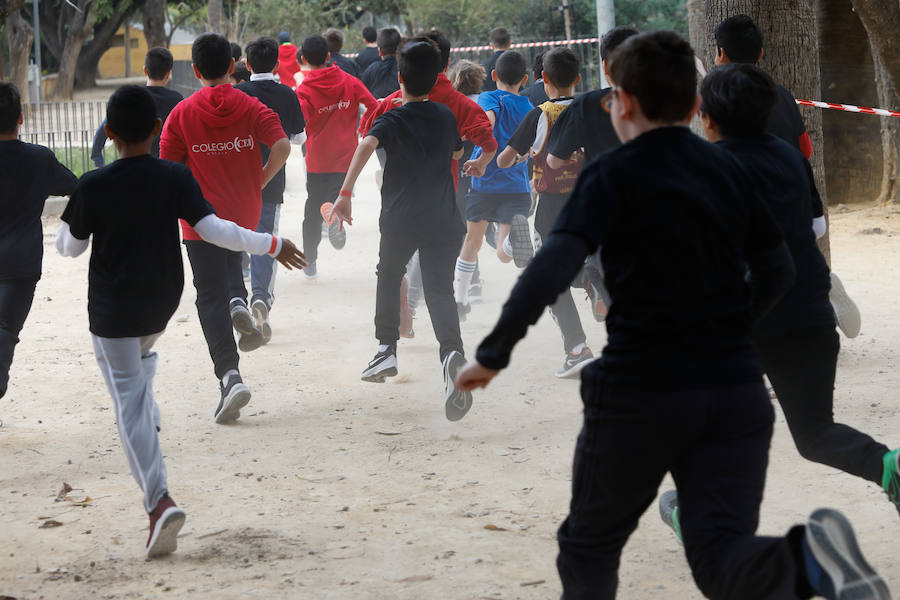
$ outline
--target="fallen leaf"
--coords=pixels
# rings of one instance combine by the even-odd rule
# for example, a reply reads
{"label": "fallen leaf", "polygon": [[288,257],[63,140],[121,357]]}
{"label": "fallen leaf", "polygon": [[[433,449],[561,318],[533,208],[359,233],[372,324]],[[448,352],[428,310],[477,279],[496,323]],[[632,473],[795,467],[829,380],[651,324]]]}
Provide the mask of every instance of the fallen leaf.
{"label": "fallen leaf", "polygon": [[58,527],[64,524],[60,522],[52,519],[50,519],[43,522],[38,528],[53,528]]}
{"label": "fallen leaf", "polygon": [[519,585],[522,587],[539,585],[545,583],[545,580],[534,580],[536,581],[524,582]]}
{"label": "fallen leaf", "polygon": [[507,529],[491,524],[484,525],[484,529],[492,531],[507,531]]}
{"label": "fallen leaf", "polygon": [[391,436],[401,435],[402,432],[396,431],[398,432],[388,431],[380,431],[376,430],[375,433],[380,435]]}
{"label": "fallen leaf", "polygon": [[82,501],[76,501],[70,498],[66,497],[65,500],[69,501],[74,506],[85,507],[92,502],[92,498],[86,496]]}
{"label": "fallen leaf", "polygon": [[64,482],[62,487],[55,499],[56,502],[62,501],[70,491],[74,490],[69,484]]}

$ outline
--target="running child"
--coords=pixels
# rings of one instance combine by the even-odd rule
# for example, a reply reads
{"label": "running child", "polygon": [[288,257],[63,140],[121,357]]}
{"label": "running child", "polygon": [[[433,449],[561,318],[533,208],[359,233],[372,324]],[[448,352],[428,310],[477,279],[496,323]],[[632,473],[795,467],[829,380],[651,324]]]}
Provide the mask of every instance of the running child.
{"label": "running child", "polygon": [[[574,89],[580,79],[578,57],[569,48],[560,47],[549,50],[543,57],[541,78],[549,99],[528,113],[497,158],[499,168],[509,168],[531,158],[533,162],[532,186],[539,196],[534,222],[540,240],[547,239],[558,216],[574,188],[575,182],[581,170],[583,155],[579,149],[562,169],[551,169],[547,164],[547,140],[557,121],[574,101]],[[565,357],[562,367],[555,374],[562,378],[577,377],[581,369],[595,358],[586,343],[586,338],[570,288],[566,289],[549,309],[562,334]]]}
{"label": "running child", "polygon": [[301,253],[287,240],[241,228],[234,223],[217,217],[188,168],[150,156],[151,145],[161,128],[152,96],[141,86],[125,86],[117,90],[108,102],[106,133],[115,142],[120,158],[111,165],[83,176],[64,211],[55,246],[63,256],[79,256],[93,240],[89,274],[88,312],[94,352],[113,400],[119,433],[132,473],[144,493],[143,503],[151,524],[146,549],[149,559],[176,550],[178,533],[186,518],[168,493],[167,474],[158,439],[160,420],[152,385],[159,357],[151,349],[177,308],[185,281],[179,242],[178,219],[184,219],[206,242],[226,248],[274,256],[288,268],[304,266]]}
{"label": "running child", "polygon": [[[258,99],[278,115],[283,130],[291,139],[293,143],[303,143],[305,123],[297,96],[289,87],[278,82],[275,74],[278,69],[278,44],[272,37],[260,37],[250,42],[246,47],[247,63],[251,71],[250,80],[235,87],[239,90]],[[272,258],[266,255],[251,256],[250,264],[252,293],[250,307],[257,325],[261,332],[263,344],[270,342],[272,333],[269,316],[275,297],[274,292],[276,264]],[[262,191],[262,209],[257,232],[273,234],[277,232],[286,179],[285,170],[284,165]],[[269,148],[263,144],[260,148],[263,162],[268,160]]]}
{"label": "running child", "polygon": [[278,36],[279,47],[278,50],[278,64],[277,75],[280,83],[288,86],[292,89],[296,88],[297,84],[295,80],[295,76],[300,70],[300,66],[298,58],[298,48],[290,42],[290,34],[286,31],[281,31]]}
{"label": "running child", "polygon": [[36,285],[41,276],[43,251],[43,235],[41,217],[46,199],[50,195],[69,195],[75,188],[77,177],[58,161],[52,151],[43,146],[22,142],[18,138],[23,119],[20,94],[12,83],[0,81],[0,180],[4,184],[3,199],[0,203],[0,399],[4,396],[8,388],[10,370],[19,334],[31,309]]}
{"label": "running child", "polygon": [[[159,157],[186,165],[197,180],[205,198],[222,218],[254,231],[259,224],[262,203],[261,190],[273,179],[284,164],[290,152],[290,144],[282,129],[278,115],[256,99],[236,90],[228,81],[234,66],[228,41],[220,34],[208,33],[197,38],[192,45],[193,70],[203,87],[173,109],[163,129]],[[204,241],[187,221],[182,221],[183,238],[192,268],[198,313],[220,388],[221,398],[215,414],[216,422],[221,424],[235,420],[252,395],[239,374],[238,346],[244,353],[262,346],[263,338],[249,310],[241,266],[242,254]],[[263,165],[258,149],[260,143],[270,148],[269,160]],[[239,333],[239,344],[235,344],[232,327]]]}
{"label": "running child", "polygon": [[[374,108],[376,101],[359,79],[347,74],[336,64],[329,66],[330,53],[324,36],[314,35],[306,38],[301,45],[302,61],[311,68],[296,91],[306,123],[306,135],[307,197],[302,228],[304,250],[309,265],[303,270],[308,280],[317,278],[318,246],[321,240],[323,219],[320,212],[322,205],[333,200],[337,196],[358,143],[356,131],[360,103],[368,109]],[[337,249],[343,248],[346,242],[346,232],[335,221],[328,231],[329,242]]]}
{"label": "running child", "polygon": [[398,30],[392,27],[383,29],[378,33],[377,42],[380,59],[369,64],[362,74],[361,79],[364,84],[376,99],[382,99],[399,90],[399,84],[397,78],[398,70],[396,54],[401,41],[401,36]]}
{"label": "running child", "polygon": [[[456,267],[454,285],[458,310],[463,316],[470,311],[468,290],[476,264],[476,260],[489,222],[498,223],[497,256],[504,264],[514,260],[517,267],[524,268],[533,255],[533,247],[527,219],[531,204],[531,197],[527,166],[523,163],[508,169],[500,169],[494,157],[481,177],[474,173],[466,209],[467,231]],[[497,85],[497,90],[481,93],[478,102],[492,123],[494,136],[500,148],[505,148],[511,135],[533,107],[527,98],[519,95],[519,89],[527,81],[526,64],[521,54],[515,51],[507,51],[499,56],[490,77]],[[472,156],[474,161],[478,161],[486,150],[476,146]]]}
{"label": "running child", "polygon": [[570,513],[558,531],[560,551],[557,562],[565,600],[615,598],[621,552],[668,471],[678,486],[684,550],[698,588],[708,598],[848,598],[862,583],[870,592],[857,597],[888,599],[886,583],[863,561],[850,525],[837,510],[819,509],[783,537],[756,537],[774,415],[751,342],[751,325],[772,307],[793,282],[794,269],[789,250],[745,171],[727,151],[699,139],[686,126],[697,108],[695,56],[688,42],[671,32],[651,32],[632,37],[611,54],[609,68],[617,87],[607,96],[613,124],[624,144],[587,165],[550,235],[514,287],[497,324],[478,349],[476,360],[461,371],[456,385],[463,390],[486,386],[509,361],[512,347],[569,284],[588,256],[599,247],[613,301],[607,321],[608,341],[601,358],[582,371],[583,426],[576,450]]}
{"label": "running child", "polygon": [[380,382],[398,373],[397,350],[401,281],[408,262],[415,251],[419,250],[425,299],[440,348],[439,356],[443,366],[446,416],[451,422],[461,419],[472,405],[472,394],[455,389],[454,379],[458,370],[466,362],[452,290],[453,265],[462,233],[462,225],[455,205],[452,173],[447,168],[450,158],[461,150],[462,144],[452,112],[443,104],[428,101],[428,95],[443,68],[441,55],[431,40],[419,36],[403,46],[399,59],[399,77],[404,105],[379,116],[356,150],[345,180],[334,205],[332,215],[342,222],[352,223],[352,190],[362,169],[377,147],[383,147],[387,154],[379,226],[381,234],[377,278],[375,325],[380,348],[362,374],[363,381]]}

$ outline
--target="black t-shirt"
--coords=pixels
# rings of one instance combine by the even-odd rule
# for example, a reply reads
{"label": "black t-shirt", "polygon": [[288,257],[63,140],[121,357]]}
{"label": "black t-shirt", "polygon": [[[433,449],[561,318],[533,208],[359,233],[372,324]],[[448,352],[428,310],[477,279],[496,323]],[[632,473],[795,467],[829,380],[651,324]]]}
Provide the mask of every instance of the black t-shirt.
{"label": "black t-shirt", "polygon": [[812,225],[815,207],[813,174],[809,163],[799,151],[773,135],[768,134],[754,139],[727,139],[717,144],[735,155],[749,175],[759,197],[766,205],[779,226],[795,263],[796,277],[794,286],[757,326],[753,334],[763,336],[784,335],[793,330],[822,326],[834,326],[835,318],[829,298],[830,282],[829,269],[816,243]]}
{"label": "black t-shirt", "polygon": [[355,61],[338,53],[331,53],[331,59],[330,64],[336,65],[345,72],[359,79],[360,73],[359,67]]}
{"label": "black t-shirt", "polygon": [[377,47],[371,47],[367,46],[358,54],[355,60],[356,61],[360,72],[364,72],[370,65],[381,60],[381,56]]}
{"label": "black t-shirt", "polygon": [[382,60],[369,66],[362,75],[362,81],[376,99],[380,99],[384,98],[400,89],[398,78],[398,64],[395,56],[387,56]]}
{"label": "black t-shirt", "polygon": [[602,108],[602,101],[611,88],[600,89],[581,94],[560,116],[552,128],[547,146],[548,153],[563,159],[567,158],[580,147],[584,149],[584,163],[587,164],[602,153],[610,149],[619,147],[621,143],[614,129],[609,114]]}
{"label": "black t-shirt", "polygon": [[543,80],[538,80],[520,92],[520,94],[528,98],[534,106],[538,106],[543,103],[549,100],[545,90]]}
{"label": "black t-shirt", "polygon": [[[164,123],[170,113],[177,104],[183,100],[183,96],[177,91],[160,86],[147,86],[146,89],[153,97],[157,110],[157,115]],[[154,138],[151,149],[151,154],[157,158],[159,155],[159,136]]]}
{"label": "black t-shirt", "polygon": [[0,280],[23,278],[39,278],[41,273],[43,250],[43,235],[41,218],[46,198],[50,195],[68,195],[73,191],[78,178],[59,162],[52,151],[45,147],[16,140],[0,141],[0,180],[2,187],[0,194]]}
{"label": "black t-shirt", "polygon": [[444,104],[427,101],[407,103],[376,118],[368,134],[378,139],[380,147],[387,151],[383,178],[380,228],[382,233],[403,235],[411,227],[430,232],[436,237],[451,236],[457,238],[462,235],[464,228],[456,205],[453,179],[450,167],[452,153],[462,147],[454,115]]}
{"label": "black t-shirt", "polygon": [[180,242],[179,218],[193,226],[204,217],[214,213],[188,168],[180,164],[145,156],[122,159],[82,177],[62,216],[76,239],[84,239],[93,236],[89,275],[88,309],[91,332],[98,336],[112,338],[137,337],[158,333],[164,329],[179,303],[184,281]]}
{"label": "black t-shirt", "polygon": [[495,69],[496,63],[500,55],[502,55],[504,51],[495,51],[493,55],[482,64],[485,69],[486,75],[482,88],[482,92],[492,91],[497,89],[496,84],[492,79],[491,72]]}
{"label": "black t-shirt", "polygon": [[773,109],[766,127],[766,132],[782,139],[795,148],[800,149],[800,138],[807,131],[793,94],[781,85],[776,83],[778,90],[778,99]]}
{"label": "black t-shirt", "polygon": [[[302,113],[297,95],[287,86],[272,80],[260,80],[240,83],[234,87],[239,90],[258,99],[279,116],[284,133],[289,136],[301,133],[305,128],[305,121]],[[286,179],[284,165],[262,191],[262,201],[266,203],[277,204],[283,203],[283,195]],[[263,164],[268,160],[270,149],[265,144],[260,144],[261,153]]]}

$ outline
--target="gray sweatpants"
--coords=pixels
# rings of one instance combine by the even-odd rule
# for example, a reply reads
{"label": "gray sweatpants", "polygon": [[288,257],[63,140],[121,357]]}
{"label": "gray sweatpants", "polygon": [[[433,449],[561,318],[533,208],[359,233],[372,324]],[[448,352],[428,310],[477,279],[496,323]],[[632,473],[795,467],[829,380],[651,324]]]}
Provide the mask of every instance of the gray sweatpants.
{"label": "gray sweatpants", "polygon": [[144,493],[144,507],[150,514],[167,490],[167,473],[160,448],[157,432],[160,422],[159,410],[153,394],[152,386],[157,364],[157,354],[149,351],[162,332],[150,336],[126,338],[105,338],[92,335],[95,356],[113,400],[120,439],[131,469],[132,474]]}

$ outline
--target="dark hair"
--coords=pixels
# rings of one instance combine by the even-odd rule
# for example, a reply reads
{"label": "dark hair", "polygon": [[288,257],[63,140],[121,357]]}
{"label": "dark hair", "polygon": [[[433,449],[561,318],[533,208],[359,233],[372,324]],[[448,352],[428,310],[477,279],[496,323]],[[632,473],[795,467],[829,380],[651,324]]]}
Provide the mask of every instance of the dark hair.
{"label": "dark hair", "polygon": [[508,85],[515,85],[519,83],[526,74],[526,63],[524,57],[518,52],[510,50],[504,52],[498,59],[495,65],[495,69],[498,81],[502,82]]}
{"label": "dark hair", "polygon": [[440,53],[441,67],[441,71],[447,68],[449,63],[451,44],[448,38],[439,30],[433,27],[432,29],[419,35],[429,38],[437,47]]}
{"label": "dark hair", "polygon": [[112,132],[125,143],[139,143],[148,139],[151,135],[158,117],[155,103],[151,94],[144,86],[127,85],[118,88],[111,96],[107,104],[106,117],[107,124]]}
{"label": "dark hair", "polygon": [[153,47],[146,53],[144,65],[149,79],[159,81],[165,79],[166,75],[172,70],[174,62],[173,56],[168,49],[161,47]]}
{"label": "dark hair", "polygon": [[570,49],[566,47],[557,47],[547,51],[543,58],[543,69],[546,73],[550,83],[559,88],[565,88],[574,84],[579,74],[579,60],[576,54]]}
{"label": "dark hair", "polygon": [[267,36],[263,36],[253,40],[247,45],[246,50],[247,58],[246,62],[255,73],[271,73],[278,61],[278,46],[276,40]]}
{"label": "dark hair", "polygon": [[751,18],[747,15],[739,14],[726,19],[717,26],[714,33],[717,49],[723,49],[731,62],[755,64],[759,59],[763,46],[763,41],[761,31]]}
{"label": "dark hair", "polygon": [[700,93],[702,99],[701,112],[709,116],[725,137],[754,137],[763,133],[771,113],[778,99],[778,92],[775,83],[769,75],[753,65],[736,63],[713,68],[701,83]]}
{"label": "dark hair", "polygon": [[422,96],[427,94],[433,87],[441,70],[440,62],[441,58],[438,48],[430,38],[422,36],[411,39],[401,50],[398,59],[398,69],[403,80],[403,84],[408,94],[415,96]]}
{"label": "dark hair", "polygon": [[385,28],[380,30],[377,36],[377,44],[383,55],[391,55],[396,54],[399,44],[400,46],[401,36],[398,30],[394,28]]}
{"label": "dark hair", "polygon": [[620,26],[615,27],[604,34],[601,39],[600,48],[600,52],[601,60],[608,60],[613,51],[626,40],[631,37],[639,34],[638,30],[631,26]]}
{"label": "dark hair", "polygon": [[637,98],[643,113],[651,122],[673,123],[686,119],[694,107],[696,96],[696,68],[693,50],[688,42],[672,31],[654,31],[633,36],[620,45],[611,55],[608,63],[611,77],[617,85]]}
{"label": "dark hair", "polygon": [[300,53],[307,63],[313,66],[320,66],[326,63],[329,52],[328,45],[324,37],[319,35],[313,35],[304,39],[302,43]]}
{"label": "dark hair", "polygon": [[251,73],[245,61],[235,62],[234,68],[231,76],[236,83],[248,82],[250,81]]}
{"label": "dark hair", "polygon": [[197,38],[192,45],[192,62],[205,80],[214,80],[225,76],[232,61],[230,45],[225,37],[217,33],[205,33]]}
{"label": "dark hair", "polygon": [[241,46],[235,42],[229,42],[230,47],[231,55],[235,62],[239,62],[243,56],[243,52]]}
{"label": "dark hair", "polygon": [[547,51],[542,51],[537,53],[534,57],[532,64],[532,70],[533,78],[537,80],[542,78],[543,64],[543,59]]}
{"label": "dark hair", "polygon": [[333,54],[338,54],[343,47],[344,41],[344,36],[342,32],[335,28],[328,28],[322,35],[327,43],[328,51]]}
{"label": "dark hair", "polygon": [[281,31],[278,35],[278,43],[280,44],[289,43],[290,41],[290,34],[286,31]]}
{"label": "dark hair", "polygon": [[0,81],[0,133],[7,134],[14,132],[18,123],[19,118],[22,112],[21,99],[20,95],[15,85],[10,82],[4,81]]}
{"label": "dark hair", "polygon": [[362,31],[362,36],[366,43],[372,43],[376,42],[377,36],[377,31],[374,27],[370,26],[365,26]]}
{"label": "dark hair", "polygon": [[495,49],[503,49],[508,47],[511,43],[511,37],[508,30],[504,27],[498,27],[491,30],[489,34],[491,42]]}
{"label": "dark hair", "polygon": [[466,59],[461,59],[455,63],[451,68],[448,76],[454,89],[465,95],[477,94],[481,89],[483,85],[486,73],[485,69],[482,65]]}

